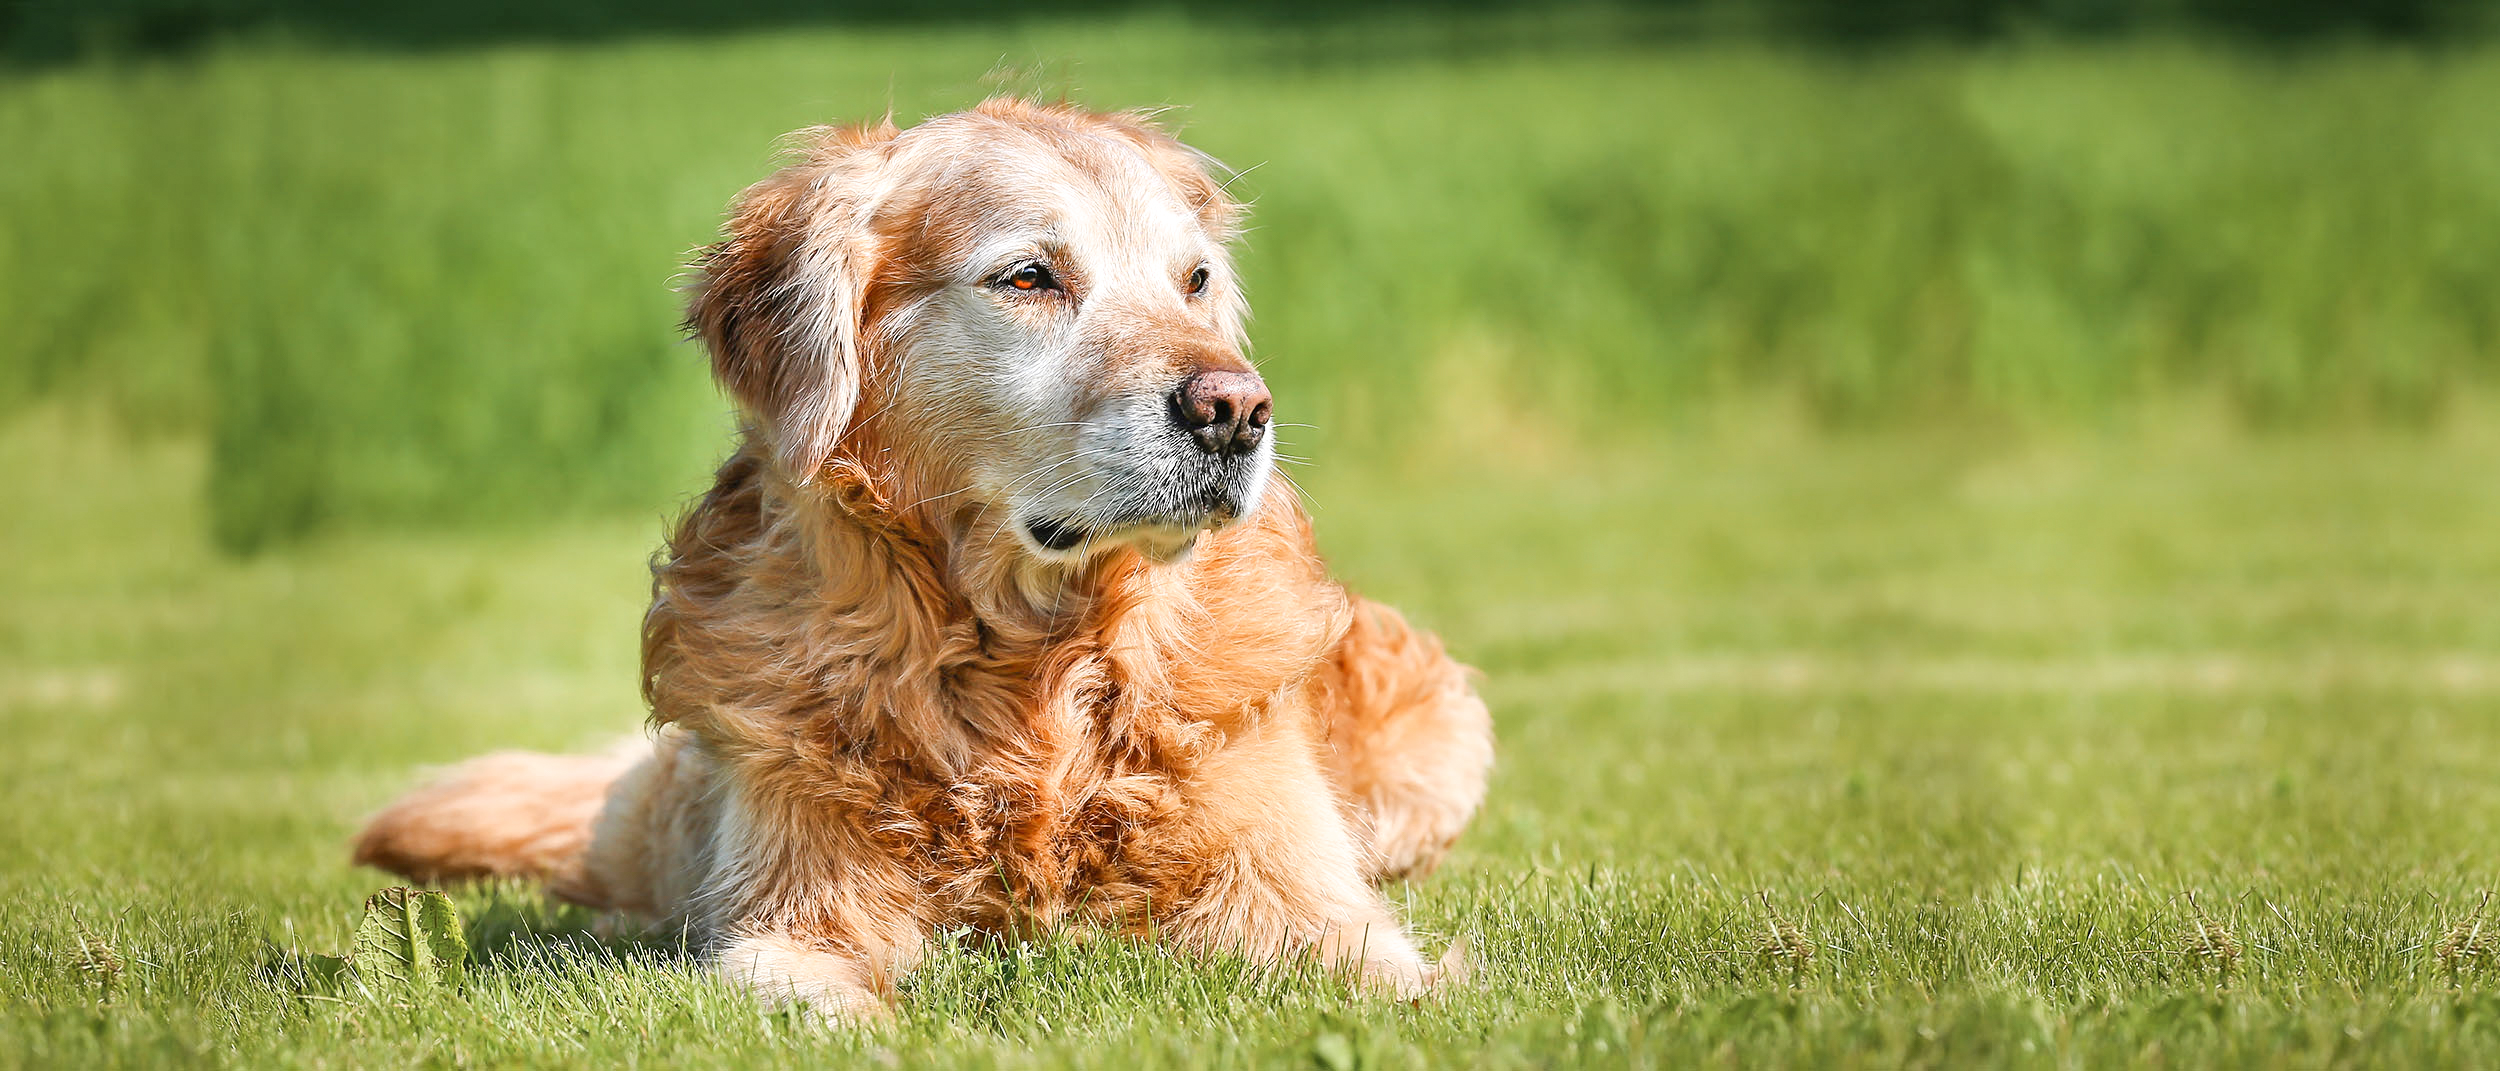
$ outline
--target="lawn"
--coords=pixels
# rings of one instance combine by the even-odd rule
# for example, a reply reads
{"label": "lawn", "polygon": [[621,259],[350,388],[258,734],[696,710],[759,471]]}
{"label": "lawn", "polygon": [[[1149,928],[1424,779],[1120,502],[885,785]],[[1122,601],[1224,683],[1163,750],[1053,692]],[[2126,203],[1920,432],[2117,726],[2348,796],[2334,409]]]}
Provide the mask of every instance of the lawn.
{"label": "lawn", "polygon": [[[243,562],[205,550],[196,444],[129,445],[90,414],[41,406],[0,432],[0,464],[33,507],[0,520],[0,633],[9,652],[0,707],[0,1062],[22,1065],[750,1064],[816,1058],[1034,1067],[1865,1064],[2473,1065],[2500,1059],[2500,985],[2467,968],[2453,987],[2435,946],[2494,882],[2500,685],[2500,488],[2479,477],[2500,441],[2487,418],[2432,432],[2253,437],[2183,412],[2126,435],[1822,434],[1769,404],[1709,429],[1613,453],[1522,452],[1389,467],[1328,455],[1304,471],[1329,549],[1352,582],[1410,608],[1484,671],[1503,746],[1490,804],[1443,873],[1395,891],[1422,933],[1469,939],[1482,965],[1474,981],[1414,1008],[1354,999],[1323,978],[1177,961],[1117,941],[987,950],[959,939],[911,981],[894,1027],[828,1035],[759,1014],[653,940],[600,943],[583,917],[518,888],[461,892],[478,960],[467,994],[394,1009],[301,999],[272,972],[288,953],[339,952],[378,874],[347,866],[343,838],[421,766],[500,746],[587,747],[636,729],[633,635],[656,518],[499,533],[344,537]],[[1763,960],[1763,894],[1817,949],[1802,971]],[[2200,920],[2228,929],[2236,960],[2191,955]]]}
{"label": "lawn", "polygon": [[[1760,1065],[2500,1065],[2500,938],[2441,953],[2500,877],[2500,398],[2491,375],[2500,346],[2500,47],[2328,43],[2275,52],[2159,38],[1824,51],[1726,41],[1672,47],[1592,21],[1507,16],[1446,36],[1360,24],[1320,33],[1161,18],[358,51],[281,37],[0,75],[0,678],[0,1067],[899,1064],[1023,1067]],[[1476,977],[1415,1007],[1361,1000],[1328,978],[1073,939],[1003,948],[948,934],[886,1028],[827,1032],[759,1012],[652,935],[610,935],[523,887],[457,890],[475,958],[466,990],[386,1006],[298,991],[295,966],[343,950],[380,875],[346,863],[357,821],[434,765],[498,747],[593,748],[640,728],[635,637],[659,530],[727,441],[723,408],[675,331],[670,278],[783,131],[813,121],[961,106],[1000,82],[1117,106],[1174,104],[1190,138],[1245,170],[1255,338],[1332,561],[1482,669],[1502,748],[1488,806],[1441,874],[1393,891],[1431,947],[1466,938]]]}

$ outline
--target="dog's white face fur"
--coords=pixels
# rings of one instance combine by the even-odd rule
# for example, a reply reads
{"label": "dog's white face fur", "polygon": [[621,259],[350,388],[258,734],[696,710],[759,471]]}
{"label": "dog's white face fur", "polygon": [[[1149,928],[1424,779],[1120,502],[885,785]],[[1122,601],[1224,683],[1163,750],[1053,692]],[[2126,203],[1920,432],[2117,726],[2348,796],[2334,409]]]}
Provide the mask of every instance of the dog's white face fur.
{"label": "dog's white face fur", "polygon": [[[935,508],[958,536],[1003,543],[1040,564],[1071,564],[1123,545],[1164,563],[1186,556],[1202,532],[1240,521],[1264,495],[1274,456],[1266,391],[1242,356],[1244,302],[1227,249],[1239,211],[1207,173],[1207,160],[1142,120],[1007,103],[933,120],[904,132],[891,127],[813,130],[795,162],[742,196],[723,243],[706,253],[689,322],[712,348],[717,376],[739,396],[786,476],[799,485],[842,458],[893,475],[885,484]],[[1188,398],[1210,399],[1220,396],[1256,422],[1212,426]]]}
{"label": "dog's white face fur", "polygon": [[950,158],[934,181],[934,214],[969,222],[970,243],[930,268],[943,273],[943,285],[895,313],[883,328],[893,347],[893,405],[927,415],[919,433],[961,453],[963,493],[1004,519],[1029,553],[1046,560],[1074,560],[1124,543],[1165,562],[1186,554],[1202,531],[1238,521],[1260,501],[1273,463],[1273,436],[1263,436],[1245,455],[1221,456],[1199,449],[1175,414],[1174,394],[1189,374],[1212,367],[1240,368],[1240,288],[1222,240],[1142,151],[1109,137],[1068,150],[1019,131],[970,131],[974,144],[962,145],[950,120],[903,133],[906,152],[922,137],[945,138]]}

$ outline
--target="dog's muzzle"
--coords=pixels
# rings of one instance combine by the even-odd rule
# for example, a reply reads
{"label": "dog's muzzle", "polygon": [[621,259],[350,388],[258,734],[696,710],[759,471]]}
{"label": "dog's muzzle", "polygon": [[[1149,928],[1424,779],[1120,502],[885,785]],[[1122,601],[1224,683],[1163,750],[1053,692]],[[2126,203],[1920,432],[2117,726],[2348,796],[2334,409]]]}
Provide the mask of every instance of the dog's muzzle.
{"label": "dog's muzzle", "polygon": [[1266,479],[1273,401],[1262,379],[1247,370],[1205,370],[1186,376],[1164,399],[1167,427],[1154,431],[1151,420],[1118,450],[1124,459],[1097,474],[1110,490],[1086,495],[1082,501],[1040,508],[1019,518],[1023,536],[1046,555],[1082,553],[1117,545],[1131,545],[1160,560],[1175,560],[1187,552],[1201,533],[1227,527],[1253,511]]}

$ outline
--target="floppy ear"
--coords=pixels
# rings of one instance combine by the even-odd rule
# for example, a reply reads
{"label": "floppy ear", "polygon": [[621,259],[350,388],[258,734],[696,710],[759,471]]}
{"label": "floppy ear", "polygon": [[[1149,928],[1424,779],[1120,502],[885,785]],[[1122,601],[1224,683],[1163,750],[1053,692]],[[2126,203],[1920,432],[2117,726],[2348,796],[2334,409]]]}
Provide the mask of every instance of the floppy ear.
{"label": "floppy ear", "polygon": [[809,482],[832,455],[851,419],[861,392],[864,294],[878,255],[868,224],[873,177],[880,161],[871,146],[893,136],[893,127],[820,129],[800,134],[799,159],[739,195],[721,241],[699,254],[686,325],[709,349],[715,378],[770,440],[774,460],[801,483]]}

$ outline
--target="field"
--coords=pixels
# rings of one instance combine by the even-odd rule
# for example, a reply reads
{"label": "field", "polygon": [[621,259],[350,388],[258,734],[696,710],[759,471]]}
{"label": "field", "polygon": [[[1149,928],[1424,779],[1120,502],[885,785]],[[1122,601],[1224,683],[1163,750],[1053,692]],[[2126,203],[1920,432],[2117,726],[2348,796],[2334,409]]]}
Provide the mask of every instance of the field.
{"label": "field", "polygon": [[[182,60],[0,74],[0,142],[37,147],[0,168],[0,502],[0,927],[0,1066],[766,1066],[803,1063],[1027,1067],[1848,1066],[2480,1066],[2500,1062],[2500,940],[2440,953],[2500,877],[2500,500],[2494,280],[2500,278],[2500,52],[2355,47],[2275,55],[2164,41],[1836,55],[1741,47],[1563,49],[1602,32],[1541,26],[1512,51],[1441,39],[1218,35],[1135,19],[1096,27],[754,36],[364,55],[269,41]],[[1246,170],[1258,222],[1246,253],[1262,361],[1299,429],[1297,469],[1340,573],[1434,628],[1483,672],[1503,751],[1489,806],[1442,873],[1394,891],[1430,944],[1468,939],[1478,976],[1415,1007],[1365,1002],[1322,976],[1175,960],[1119,941],[989,948],[952,934],[882,1030],[825,1033],[759,1013],[653,938],[594,937],[588,918],[516,887],[460,891],[476,961],[468,991],[390,1008],[303,998],[283,978],[295,956],[341,951],[378,874],[346,865],[344,838],[424,766],[499,747],[590,748],[638,728],[634,635],[659,526],[719,450],[725,420],[674,328],[667,279],[784,129],[827,118],[962,104],[1000,57],[1100,104],[1184,102],[1192,138]],[[1773,912],[1815,949],[1809,962],[1762,955]]]}
{"label": "field", "polygon": [[[2500,572],[2500,491],[2472,476],[2499,445],[2488,433],[2254,440],[2213,432],[2009,443],[1985,436],[1829,438],[1775,419],[1630,455],[1383,476],[1334,457],[1308,479],[1336,561],[1364,589],[1408,605],[1484,669],[1505,749],[1490,807],[1445,872],[1399,892],[1422,931],[1470,938],[1484,966],[1472,985],[1417,1008],[1366,1005],[1313,978],[1274,980],[1100,944],[946,956],[914,982],[896,1029],[828,1039],[759,1017],[656,946],[596,945],[581,919],[514,889],[463,895],[485,962],[468,997],[403,1011],[304,1003],[263,973],[283,950],[338,951],[375,876],[344,865],[351,824],[426,764],[500,746],[591,747],[635,725],[632,632],[653,523],[578,524],[525,535],[348,538],[244,563],[213,557],[199,536],[197,447],[118,447],[89,421],[46,412],[0,441],[0,462],[44,508],[7,521],[4,605],[12,654],[0,766],[0,1062],[62,1065],[742,1064],[819,1050],[1008,1067],[1296,1064],[1343,1041],[1365,1066],[1744,1063],[2101,1065],[2155,1059],[2186,1065],[2481,1064],[2500,1052],[2500,997],[2471,970],[2454,991],[2433,946],[2494,880]],[[1821,947],[1802,978],[1758,963],[1763,891]],[[2228,976],[2185,953],[2198,910],[2231,929],[2243,951]],[[122,966],[108,979],[87,968],[93,940]]]}

